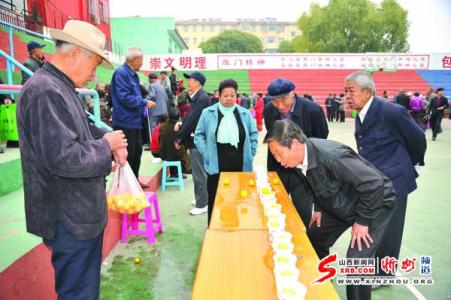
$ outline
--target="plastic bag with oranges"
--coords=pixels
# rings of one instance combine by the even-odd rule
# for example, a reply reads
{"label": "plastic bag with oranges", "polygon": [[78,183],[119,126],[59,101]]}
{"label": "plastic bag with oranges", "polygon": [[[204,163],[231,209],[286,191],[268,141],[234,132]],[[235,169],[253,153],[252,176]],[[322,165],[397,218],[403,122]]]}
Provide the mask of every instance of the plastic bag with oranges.
{"label": "plastic bag with oranges", "polygon": [[149,206],[149,204],[142,189],[131,168],[127,162],[124,166],[118,166],[113,178],[113,180],[107,192],[107,201],[108,209],[122,213],[132,214],[137,213]]}

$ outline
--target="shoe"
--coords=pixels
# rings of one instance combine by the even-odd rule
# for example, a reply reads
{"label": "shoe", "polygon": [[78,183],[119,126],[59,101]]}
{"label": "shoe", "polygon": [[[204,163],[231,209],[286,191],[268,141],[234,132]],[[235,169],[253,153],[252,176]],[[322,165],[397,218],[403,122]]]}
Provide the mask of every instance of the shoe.
{"label": "shoe", "polygon": [[5,152],[4,151],[4,150],[1,146],[0,148],[0,154]]}
{"label": "shoe", "polygon": [[152,163],[157,164],[161,163],[163,161],[159,158],[157,158],[153,157],[152,159]]}
{"label": "shoe", "polygon": [[139,182],[140,185],[142,189],[146,189],[150,187],[149,185],[141,182]]}
{"label": "shoe", "polygon": [[150,151],[151,150],[150,147],[146,147],[145,149],[144,147],[144,151]]}
{"label": "shoe", "polygon": [[191,203],[194,207],[196,205],[196,201],[194,200],[193,199]]}
{"label": "shoe", "polygon": [[206,207],[200,208],[195,207],[193,208],[189,211],[191,215],[200,215],[206,213],[208,210],[208,205],[204,206]]}
{"label": "shoe", "polygon": [[434,137],[433,136],[432,141],[435,141],[437,139]]}

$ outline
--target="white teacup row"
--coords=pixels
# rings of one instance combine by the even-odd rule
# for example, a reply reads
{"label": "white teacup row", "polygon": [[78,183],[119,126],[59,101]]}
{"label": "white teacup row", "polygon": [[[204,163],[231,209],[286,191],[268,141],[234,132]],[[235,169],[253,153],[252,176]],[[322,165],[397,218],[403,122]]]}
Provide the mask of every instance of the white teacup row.
{"label": "white teacup row", "polygon": [[274,272],[276,283],[278,299],[282,300],[303,299],[306,293],[306,287],[298,281],[299,275],[299,271],[296,266],[297,258],[293,253],[294,245],[292,242],[292,233],[285,231],[286,221],[286,215],[281,210],[282,206],[277,201],[275,194],[272,190],[271,186],[268,182],[268,175],[264,172],[256,172],[257,176],[256,181],[257,190],[264,209],[264,213],[267,219],[267,227],[269,232],[269,236],[274,253],[273,259],[274,261]]}

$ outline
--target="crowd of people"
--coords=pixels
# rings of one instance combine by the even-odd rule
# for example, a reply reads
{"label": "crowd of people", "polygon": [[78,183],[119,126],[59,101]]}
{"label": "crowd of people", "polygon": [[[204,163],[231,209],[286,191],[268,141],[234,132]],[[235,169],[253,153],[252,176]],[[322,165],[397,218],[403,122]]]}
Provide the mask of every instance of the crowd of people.
{"label": "crowd of people", "polygon": [[[330,248],[347,228],[352,227],[351,241],[346,256],[362,258],[391,256],[398,258],[401,245],[408,195],[416,189],[417,169],[423,165],[426,148],[425,134],[419,126],[423,111],[429,115],[434,141],[439,131],[441,119],[448,104],[441,88],[430,94],[427,105],[417,93],[409,101],[400,93],[393,103],[377,96],[375,84],[371,76],[364,72],[354,72],[344,79],[344,93],[326,98],[327,120],[322,109],[310,95],[297,96],[295,83],[285,78],[276,78],[269,83],[264,97],[262,92],[251,96],[239,92],[238,83],[233,79],[223,79],[214,93],[210,94],[204,89],[207,78],[199,71],[183,74],[187,87],[177,77],[177,69],[148,74],[148,88],[141,84],[137,73],[143,64],[143,51],[133,46],[127,50],[125,62],[115,70],[109,85],[96,85],[104,111],[101,118],[115,129],[108,133],[88,121],[84,105],[75,91],[94,79],[97,66],[113,67],[105,55],[105,36],[96,27],[81,21],[69,20],[63,30],[51,30],[50,34],[56,42],[55,54],[50,62],[45,62],[24,84],[17,112],[24,185],[27,231],[43,238],[44,243],[51,248],[58,296],[65,299],[98,299],[103,229],[107,221],[105,190],[105,178],[112,170],[112,160],[123,166],[127,160],[138,180],[144,143],[148,143],[153,158],[182,161],[184,173],[191,173],[194,184],[194,199],[190,215],[208,214],[208,223],[211,218],[220,171],[251,171],[258,146],[258,135],[264,120],[266,131],[265,141],[268,145],[267,170],[277,172],[304,224],[308,224],[308,235],[320,259],[327,256]],[[345,104],[356,110],[355,129],[357,152],[340,143],[327,140],[329,132],[328,121],[344,121]],[[348,299],[370,299],[372,285],[348,285],[347,290]],[[143,189],[148,188],[147,182],[140,182]],[[43,47],[36,44],[31,53]],[[175,170],[171,170],[169,176],[176,176]],[[381,272],[378,276],[391,276]]]}

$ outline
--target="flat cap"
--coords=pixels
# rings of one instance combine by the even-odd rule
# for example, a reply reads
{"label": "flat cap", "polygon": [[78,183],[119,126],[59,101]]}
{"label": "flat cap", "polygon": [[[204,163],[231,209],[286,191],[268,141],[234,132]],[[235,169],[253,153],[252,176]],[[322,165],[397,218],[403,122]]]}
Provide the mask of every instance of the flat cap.
{"label": "flat cap", "polygon": [[283,97],[287,95],[296,88],[293,82],[287,79],[283,78],[277,78],[270,83],[267,90],[268,91],[268,95],[273,99],[275,99]]}

